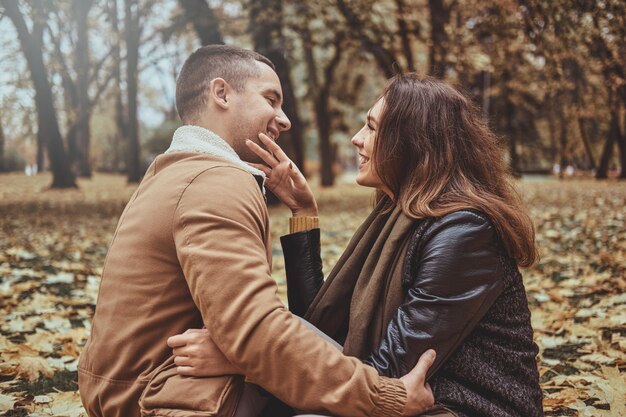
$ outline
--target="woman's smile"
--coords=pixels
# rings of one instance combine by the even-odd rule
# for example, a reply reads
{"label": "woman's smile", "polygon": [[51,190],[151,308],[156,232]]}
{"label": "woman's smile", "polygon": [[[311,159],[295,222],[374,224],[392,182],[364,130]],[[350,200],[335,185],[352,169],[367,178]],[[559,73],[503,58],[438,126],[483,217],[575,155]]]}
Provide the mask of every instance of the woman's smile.
{"label": "woman's smile", "polygon": [[359,169],[361,169],[365,164],[369,162],[370,158],[365,156],[366,155],[360,154],[359,155]]}

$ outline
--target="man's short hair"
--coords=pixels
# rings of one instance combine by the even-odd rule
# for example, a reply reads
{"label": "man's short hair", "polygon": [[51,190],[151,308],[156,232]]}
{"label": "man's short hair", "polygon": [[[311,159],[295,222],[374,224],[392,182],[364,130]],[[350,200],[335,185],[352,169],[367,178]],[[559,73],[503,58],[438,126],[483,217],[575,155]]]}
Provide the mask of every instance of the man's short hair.
{"label": "man's short hair", "polygon": [[178,76],[176,87],[176,107],[179,115],[183,122],[194,120],[207,105],[209,83],[216,78],[222,78],[227,82],[238,92],[244,91],[248,78],[260,76],[260,69],[253,63],[257,61],[266,64],[275,70],[274,64],[266,57],[256,52],[232,46],[222,45],[208,45],[198,49],[187,58]]}

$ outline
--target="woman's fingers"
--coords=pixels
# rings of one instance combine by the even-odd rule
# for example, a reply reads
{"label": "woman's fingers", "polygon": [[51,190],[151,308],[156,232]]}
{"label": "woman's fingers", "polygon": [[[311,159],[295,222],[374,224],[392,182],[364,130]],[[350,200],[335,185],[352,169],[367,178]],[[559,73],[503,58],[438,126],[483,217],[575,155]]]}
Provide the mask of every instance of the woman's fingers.
{"label": "woman's fingers", "polygon": [[275,156],[271,153],[264,149],[254,142],[250,140],[246,140],[246,144],[250,150],[251,150],[268,165],[271,167],[277,166],[279,162]]}
{"label": "woman's fingers", "polygon": [[259,137],[264,145],[266,146],[269,151],[273,153],[273,154],[280,163],[285,160],[289,160],[288,156],[287,156],[279,145],[265,134],[263,133],[259,133]]}
{"label": "woman's fingers", "polygon": [[249,165],[263,172],[268,178],[272,170],[267,166],[263,164],[261,164],[246,162]]}

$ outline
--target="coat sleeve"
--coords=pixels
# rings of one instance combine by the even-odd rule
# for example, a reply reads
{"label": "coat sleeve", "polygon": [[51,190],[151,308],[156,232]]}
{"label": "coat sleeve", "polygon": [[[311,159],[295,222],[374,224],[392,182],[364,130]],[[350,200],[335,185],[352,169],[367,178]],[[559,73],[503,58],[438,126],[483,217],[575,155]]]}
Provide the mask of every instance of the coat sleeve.
{"label": "coat sleeve", "polygon": [[174,240],[178,257],[192,296],[214,341],[228,359],[245,373],[247,377],[286,403],[302,410],[326,412],[338,416],[400,416],[406,401],[406,391],[401,381],[378,376],[375,370],[356,359],[342,355],[337,349],[308,329],[286,309],[277,296],[277,286],[271,276],[266,253],[265,241],[267,213],[259,187],[249,173],[232,167],[219,167],[200,173],[183,192],[174,216]]}
{"label": "coat sleeve", "polygon": [[314,229],[290,234],[280,237],[284,256],[289,308],[292,313],[303,318],[324,282],[320,245],[320,229]]}
{"label": "coat sleeve", "polygon": [[501,265],[496,233],[490,221],[483,215],[467,211],[462,211],[445,216],[432,224],[422,238],[424,243],[415,260],[417,264],[413,283],[405,299],[386,329],[386,333],[379,345],[364,362],[373,366],[382,375],[398,377],[407,373],[415,364],[422,353],[431,347],[437,352],[436,361],[427,373],[429,377],[435,373],[477,325],[503,290],[503,269]]}

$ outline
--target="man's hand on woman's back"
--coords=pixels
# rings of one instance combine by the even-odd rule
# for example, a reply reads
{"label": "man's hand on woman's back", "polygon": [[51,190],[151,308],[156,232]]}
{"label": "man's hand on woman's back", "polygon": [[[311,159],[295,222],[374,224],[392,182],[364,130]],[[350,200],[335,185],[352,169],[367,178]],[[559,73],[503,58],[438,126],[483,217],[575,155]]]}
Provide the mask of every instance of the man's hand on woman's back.
{"label": "man's hand on woman's back", "polygon": [[434,362],[436,357],[435,350],[429,349],[421,355],[415,367],[406,375],[400,378],[405,385],[407,392],[407,401],[403,415],[406,416],[414,416],[427,410],[434,405],[434,397],[430,386],[426,381],[426,376],[427,372]]}
{"label": "man's hand on woman's back", "polygon": [[[173,349],[177,371],[180,375],[200,377],[205,376],[216,376],[234,374],[244,374],[230,363],[213,341],[207,329],[189,329],[183,334],[170,337],[167,342],[169,347]],[[423,353],[414,368],[406,375],[399,379],[404,383],[407,393],[407,400],[403,416],[414,416],[427,410],[434,405],[434,397],[430,386],[426,381],[426,374],[435,361],[436,353],[431,349]]]}

